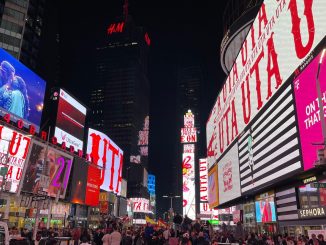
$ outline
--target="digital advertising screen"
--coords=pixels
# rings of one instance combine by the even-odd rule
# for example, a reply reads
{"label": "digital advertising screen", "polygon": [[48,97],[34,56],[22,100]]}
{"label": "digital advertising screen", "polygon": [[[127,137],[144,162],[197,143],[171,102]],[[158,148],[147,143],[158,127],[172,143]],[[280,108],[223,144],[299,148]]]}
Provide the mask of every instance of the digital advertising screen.
{"label": "digital advertising screen", "polygon": [[18,60],[2,49],[0,49],[0,115],[3,116],[9,113],[11,116],[11,121],[15,122],[22,119],[26,128],[30,125],[34,125],[38,133],[39,130],[43,109],[44,96],[46,87],[46,82],[24,65],[18,61]]}
{"label": "digital advertising screen", "polygon": [[87,108],[80,103],[65,91],[62,89],[59,90],[59,98],[57,115],[56,122],[55,133],[54,135],[57,139],[58,143],[63,144],[61,143],[65,142],[68,149],[72,145],[76,151],[83,149],[84,130]]}
{"label": "digital advertising screen", "polygon": [[255,201],[256,215],[256,221],[261,223],[276,222],[276,211],[274,199],[273,197],[269,197],[271,198],[262,199],[264,200]]}
{"label": "digital advertising screen", "polygon": [[86,195],[85,204],[89,205],[90,206],[97,206],[99,202],[100,187],[101,181],[101,173],[102,173],[101,169],[97,166],[93,164],[90,164],[88,168],[87,180],[86,185]]}
{"label": "digital advertising screen", "polygon": [[70,196],[70,200],[72,203],[79,204],[85,204],[86,194],[86,190],[88,169],[88,165],[84,159],[75,157],[74,159],[72,173],[71,189],[70,191],[71,195]]}
{"label": "digital advertising screen", "polygon": [[195,219],[196,215],[195,208],[196,204],[195,197],[195,161],[195,157],[194,153],[183,153],[182,157],[183,157],[182,167],[183,175],[183,214],[188,216],[189,218],[194,219]]}
{"label": "digital advertising screen", "polygon": [[64,198],[69,179],[73,161],[73,156],[59,150],[37,141],[33,140],[30,149],[29,157],[26,162],[26,171],[22,187],[22,191],[30,193],[37,194],[41,192],[45,192],[49,197],[55,197]]}
{"label": "digital advertising screen", "polygon": [[[321,56],[320,52],[311,62],[294,80],[293,82],[295,97],[296,109],[298,120],[303,161],[304,169],[308,170],[314,167],[314,163],[318,160],[317,154],[318,150],[323,148],[323,145],[317,143],[324,142],[322,128],[320,117],[320,109],[317,92],[316,77],[319,63]],[[323,109],[322,110],[324,119],[326,115],[326,74],[326,62],[320,65],[319,81],[320,79],[320,89],[322,96]],[[326,60],[325,56],[323,60]]]}
{"label": "digital advertising screen", "polygon": [[268,109],[261,111],[241,135],[238,139],[238,145],[240,169],[240,174],[241,190],[242,194],[250,193],[252,190],[277,183],[279,180],[287,178],[287,175],[292,175],[302,171],[302,163],[300,151],[300,147],[298,133],[298,129],[296,124],[295,109],[293,93],[291,84],[289,83],[276,93],[279,93],[275,100],[268,102]]}
{"label": "digital advertising screen", "polygon": [[200,187],[200,202],[207,202],[208,200],[208,176],[207,159],[205,158],[201,158],[203,159],[199,159],[199,169]]}
{"label": "digital advertising screen", "polygon": [[21,133],[2,125],[0,125],[0,183],[1,189],[13,193],[17,193],[19,184],[22,178],[23,171],[25,164],[26,159],[29,149],[31,143],[31,139],[27,136]]}
{"label": "digital advertising screen", "polygon": [[101,189],[106,191],[113,192],[120,195],[121,190],[122,174],[123,156],[123,152],[108,136],[103,133],[96,130],[90,128],[88,132],[87,154],[91,157],[93,163],[101,168],[101,173],[100,178]]}
{"label": "digital advertising screen", "polygon": [[218,166],[218,177],[219,185],[218,183],[219,191],[219,203],[221,204],[241,196],[239,176],[239,168],[238,149],[236,143],[222,158],[217,164]]}
{"label": "digital advertising screen", "polygon": [[212,208],[216,207],[219,203],[219,195],[218,178],[217,165],[216,165],[209,171],[208,176],[208,199],[209,207]]}
{"label": "digital advertising screen", "polygon": [[135,213],[139,212],[144,213],[150,213],[149,200],[144,198],[129,198],[130,205],[131,205],[133,209],[132,211]]}
{"label": "digital advertising screen", "polygon": [[322,0],[312,1],[264,1],[255,20],[252,25],[230,72],[221,90],[217,95],[216,101],[212,109],[206,125],[208,166],[211,167],[218,159],[244,131],[246,127],[256,116],[259,112],[268,110],[267,104],[275,99],[278,90],[282,89],[291,75],[305,60],[326,35],[326,2]]}

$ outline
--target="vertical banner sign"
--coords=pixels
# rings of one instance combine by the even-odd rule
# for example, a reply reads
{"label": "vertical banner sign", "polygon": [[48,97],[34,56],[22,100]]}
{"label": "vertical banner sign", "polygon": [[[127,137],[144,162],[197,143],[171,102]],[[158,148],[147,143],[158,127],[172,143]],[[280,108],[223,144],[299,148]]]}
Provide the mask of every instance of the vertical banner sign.
{"label": "vertical banner sign", "polygon": [[183,214],[188,216],[189,218],[194,219],[196,218],[196,206],[195,183],[195,144],[197,140],[196,128],[194,127],[195,123],[194,116],[190,110],[184,115],[184,128],[181,129],[181,143],[187,143],[183,145],[182,165],[183,183]]}
{"label": "vertical banner sign", "polygon": [[[207,123],[207,153],[209,169],[222,154],[229,149],[231,145],[251,122],[258,119],[260,112],[269,110],[270,103],[278,97],[284,86],[291,75],[309,56],[313,50],[326,35],[326,0],[280,0],[278,1],[264,1],[235,61],[233,66],[217,98]],[[311,76],[311,88],[315,87],[315,76]],[[293,171],[301,168],[300,164],[291,166]],[[253,141],[255,145],[257,141],[254,137]],[[278,176],[285,175],[281,171]],[[300,96],[300,90],[295,93]],[[309,98],[313,95],[308,93]],[[309,163],[305,168],[309,168]],[[283,118],[275,116],[275,118]]]}
{"label": "vertical banner sign", "polygon": [[203,219],[210,219],[213,213],[213,210],[209,208],[208,199],[208,176],[207,159],[205,158],[203,159],[199,159],[199,167],[200,187],[200,218]]}

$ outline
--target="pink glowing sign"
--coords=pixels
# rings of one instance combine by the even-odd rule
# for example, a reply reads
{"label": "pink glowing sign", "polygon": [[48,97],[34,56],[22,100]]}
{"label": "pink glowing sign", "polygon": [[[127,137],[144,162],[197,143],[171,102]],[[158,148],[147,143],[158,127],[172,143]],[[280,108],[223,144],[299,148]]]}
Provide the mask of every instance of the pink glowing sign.
{"label": "pink glowing sign", "polygon": [[[318,56],[314,58],[310,64],[305,69],[294,81],[293,85],[294,85],[295,98],[298,121],[304,167],[304,171],[314,167],[314,163],[318,160],[317,151],[323,147],[322,145],[317,145],[323,142],[323,137],[321,124],[316,84],[316,76],[321,53]],[[326,81],[325,83],[326,75],[326,61],[325,64],[321,64],[319,77],[321,86],[323,108],[324,118],[326,114]]]}

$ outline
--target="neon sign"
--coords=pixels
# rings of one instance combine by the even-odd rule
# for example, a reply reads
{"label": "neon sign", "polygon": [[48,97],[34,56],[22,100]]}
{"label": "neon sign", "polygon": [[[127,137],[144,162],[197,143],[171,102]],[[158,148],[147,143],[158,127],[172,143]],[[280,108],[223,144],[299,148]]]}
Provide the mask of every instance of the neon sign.
{"label": "neon sign", "polygon": [[123,31],[124,26],[124,22],[120,22],[118,23],[114,23],[110,24],[108,28],[107,29],[107,34],[110,35],[114,33],[122,33]]}

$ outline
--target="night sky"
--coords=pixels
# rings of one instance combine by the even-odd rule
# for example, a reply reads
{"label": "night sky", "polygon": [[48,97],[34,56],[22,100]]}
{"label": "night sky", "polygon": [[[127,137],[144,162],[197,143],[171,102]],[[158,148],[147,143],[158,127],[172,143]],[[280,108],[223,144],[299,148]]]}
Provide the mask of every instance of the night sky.
{"label": "night sky", "polygon": [[[169,208],[169,200],[165,200],[159,197],[172,191],[169,184],[173,177],[169,172],[172,165],[176,160],[176,145],[181,143],[175,141],[175,134],[181,132],[176,127],[176,90],[177,58],[186,54],[200,59],[199,63],[203,66],[207,99],[205,108],[201,108],[202,116],[207,119],[208,114],[217,95],[218,90],[225,78],[219,62],[219,48],[223,33],[223,24],[222,16],[226,0],[213,1],[209,0],[169,0],[165,1],[129,0],[129,11],[137,25],[146,27],[151,39],[151,44],[149,62],[149,78],[151,86],[150,115],[150,144],[149,155],[150,171],[157,176],[157,183],[158,211],[161,213]],[[62,85],[87,105],[87,97],[94,74],[95,64],[93,60],[93,54],[96,47],[106,41],[106,27],[122,14],[122,0],[108,1],[101,1],[62,1],[57,13],[58,18],[57,23],[52,23],[51,28],[58,28],[60,43],[59,53],[60,59],[60,69],[59,84]]]}

